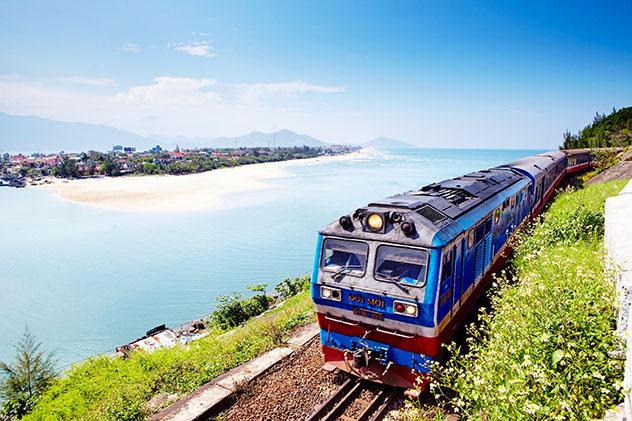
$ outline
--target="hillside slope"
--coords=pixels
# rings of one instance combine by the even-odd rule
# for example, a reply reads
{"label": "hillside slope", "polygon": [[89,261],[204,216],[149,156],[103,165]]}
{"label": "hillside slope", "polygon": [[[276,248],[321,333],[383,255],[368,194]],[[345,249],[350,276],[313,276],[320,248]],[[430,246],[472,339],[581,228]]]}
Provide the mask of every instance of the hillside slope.
{"label": "hillside slope", "polygon": [[597,113],[592,123],[587,126],[576,134],[573,134],[568,131],[564,134],[564,141],[561,149],[590,148],[613,147],[624,147],[632,144],[632,106],[618,110],[614,109],[612,113],[608,115]]}

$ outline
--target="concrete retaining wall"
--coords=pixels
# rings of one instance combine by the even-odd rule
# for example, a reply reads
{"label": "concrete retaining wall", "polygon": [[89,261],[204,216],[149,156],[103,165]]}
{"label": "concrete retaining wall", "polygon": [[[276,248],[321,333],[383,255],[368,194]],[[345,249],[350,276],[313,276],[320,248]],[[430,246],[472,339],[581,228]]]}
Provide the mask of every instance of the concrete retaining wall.
{"label": "concrete retaining wall", "polygon": [[622,338],[626,341],[626,359],[624,380],[625,398],[625,419],[632,420],[632,314],[631,310],[632,306],[632,181],[630,181],[618,196],[610,198],[606,201],[605,220],[605,245],[607,253],[610,258],[610,270],[617,270],[617,289],[619,293],[619,314],[617,329]]}

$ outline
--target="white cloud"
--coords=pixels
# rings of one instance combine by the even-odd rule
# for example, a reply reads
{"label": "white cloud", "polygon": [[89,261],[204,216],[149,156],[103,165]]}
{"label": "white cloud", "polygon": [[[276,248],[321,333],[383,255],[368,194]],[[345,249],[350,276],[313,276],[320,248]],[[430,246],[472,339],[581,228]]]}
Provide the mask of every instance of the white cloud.
{"label": "white cloud", "polygon": [[195,56],[202,57],[212,58],[216,56],[213,45],[207,41],[202,41],[194,42],[190,41],[185,43],[181,43],[169,44],[168,47],[176,51]]}
{"label": "white cloud", "polygon": [[240,99],[244,102],[251,103],[256,102],[265,97],[275,96],[288,97],[294,97],[300,94],[309,93],[339,93],[347,91],[345,86],[336,86],[316,85],[300,81],[277,83],[259,83],[234,85],[238,92]]}
{"label": "white cloud", "polygon": [[211,102],[218,102],[222,99],[214,92],[207,88],[217,85],[216,79],[198,79],[183,77],[177,77],[161,76],[154,79],[154,84],[149,85],[133,86],[122,92],[117,93],[112,99],[115,102],[136,105],[156,105],[163,106],[200,105]]}
{"label": "white cloud", "polygon": [[119,47],[119,51],[120,50],[131,53],[139,53],[143,52],[141,46],[135,43],[126,43]]}
{"label": "white cloud", "polygon": [[[88,86],[60,84],[48,79],[0,78],[0,111],[20,115],[34,114],[50,119],[110,125],[144,135],[155,133],[173,136],[206,137],[239,135],[252,130],[268,131],[272,121],[279,127],[285,127],[319,137],[336,139],[335,133],[329,131],[336,126],[338,120],[348,123],[349,118],[339,119],[334,103],[327,107],[304,105],[295,106],[296,98],[286,102],[276,98],[273,104],[263,101],[256,104],[241,103],[238,96],[247,84],[238,88],[233,85],[223,84],[213,79],[200,79],[184,77],[161,76],[148,83],[129,87],[113,94],[92,89]],[[268,91],[313,91],[313,88],[290,89],[284,84],[277,84],[286,87],[274,89],[268,87]],[[317,90],[332,91],[332,87],[322,87]],[[260,92],[266,84],[255,84]]]}
{"label": "white cloud", "polygon": [[57,79],[60,81],[79,85],[98,86],[102,87],[115,86],[116,84],[115,80],[107,78],[81,77],[83,76],[72,76],[70,77],[61,77]]}

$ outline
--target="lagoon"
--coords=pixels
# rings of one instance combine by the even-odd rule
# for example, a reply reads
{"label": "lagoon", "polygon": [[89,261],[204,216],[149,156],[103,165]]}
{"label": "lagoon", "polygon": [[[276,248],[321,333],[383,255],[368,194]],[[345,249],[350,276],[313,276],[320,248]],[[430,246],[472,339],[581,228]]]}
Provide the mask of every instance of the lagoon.
{"label": "lagoon", "polygon": [[42,341],[44,348],[54,351],[61,367],[99,353],[105,353],[144,334],[149,328],[164,323],[172,327],[210,313],[219,295],[246,291],[247,285],[266,282],[271,287],[282,279],[311,272],[317,230],[342,215],[375,200],[436,181],[507,162],[542,151],[510,150],[474,150],[403,149],[399,150],[370,150],[355,159],[324,161],[284,167],[284,173],[268,181],[274,188],[234,194],[229,197],[231,208],[200,212],[131,212],[102,209],[63,201],[53,191],[1,188],[0,196],[0,360],[13,359],[13,346],[26,323]]}

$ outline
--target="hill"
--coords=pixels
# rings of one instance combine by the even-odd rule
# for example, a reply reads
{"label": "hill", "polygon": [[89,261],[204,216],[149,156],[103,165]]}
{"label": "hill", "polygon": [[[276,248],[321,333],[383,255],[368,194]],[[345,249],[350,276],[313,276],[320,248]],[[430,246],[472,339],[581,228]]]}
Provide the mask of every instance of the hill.
{"label": "hill", "polygon": [[564,135],[564,141],[561,149],[589,148],[602,147],[624,147],[632,144],[632,106],[618,110],[614,109],[612,113],[608,115],[596,113],[592,123],[587,126],[576,134],[572,134],[569,130]]}
{"label": "hill", "polygon": [[43,152],[57,152],[61,150],[77,152],[91,149],[98,150],[109,150],[116,144],[135,146],[139,148],[150,146],[152,141],[141,136],[119,129],[104,125],[97,125],[81,123],[73,123],[51,120],[32,115],[28,116],[22,116],[0,113],[0,151]]}
{"label": "hill", "polygon": [[417,146],[402,141],[386,137],[379,137],[363,143],[359,146],[366,148],[379,148],[377,149],[384,148],[382,149],[391,148],[414,148]]}

